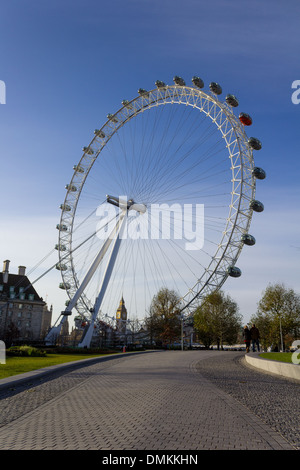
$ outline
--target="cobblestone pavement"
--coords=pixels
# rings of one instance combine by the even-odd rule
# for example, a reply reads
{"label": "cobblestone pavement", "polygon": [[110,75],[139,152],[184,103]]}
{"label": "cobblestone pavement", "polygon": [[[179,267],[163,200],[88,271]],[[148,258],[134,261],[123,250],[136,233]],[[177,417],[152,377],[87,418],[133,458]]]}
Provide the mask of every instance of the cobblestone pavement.
{"label": "cobblestone pavement", "polygon": [[119,356],[106,361],[62,372],[21,385],[17,385],[0,391],[0,449],[5,450],[200,450],[295,450],[300,448],[299,413],[299,383],[258,372],[241,362],[244,353],[208,351],[157,351],[141,354]]}
{"label": "cobblestone pavement", "polygon": [[300,450],[300,382],[295,380],[282,378],[277,375],[260,371],[248,365],[244,359],[244,354],[227,352],[220,361],[217,356],[212,357],[205,361],[200,361],[197,365],[197,370],[217,387],[221,389],[246,407],[268,425],[269,427],[283,436],[298,450]]}

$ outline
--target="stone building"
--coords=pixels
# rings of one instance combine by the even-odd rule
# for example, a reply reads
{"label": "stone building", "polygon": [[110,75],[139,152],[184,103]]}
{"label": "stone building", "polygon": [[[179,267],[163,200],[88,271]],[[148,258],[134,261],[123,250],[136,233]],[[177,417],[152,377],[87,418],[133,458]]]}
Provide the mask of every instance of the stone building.
{"label": "stone building", "polygon": [[24,266],[19,266],[18,274],[10,274],[9,267],[10,260],[5,260],[3,266],[3,270],[0,274],[0,338],[8,345],[13,342],[37,342],[43,340],[51,324],[52,312],[52,306],[49,311],[46,303],[38,294],[30,282],[25,273],[26,269]]}

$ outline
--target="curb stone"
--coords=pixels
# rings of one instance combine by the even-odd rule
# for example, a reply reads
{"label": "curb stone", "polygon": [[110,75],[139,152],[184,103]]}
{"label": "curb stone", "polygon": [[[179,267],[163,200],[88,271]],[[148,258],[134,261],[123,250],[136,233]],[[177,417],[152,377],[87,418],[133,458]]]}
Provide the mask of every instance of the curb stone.
{"label": "curb stone", "polygon": [[260,353],[252,353],[248,354],[245,354],[245,358],[246,362],[256,368],[285,377],[300,381],[300,366],[296,364],[292,364],[278,361],[265,359],[259,356]]}
{"label": "curb stone", "polygon": [[130,356],[134,354],[141,354],[150,353],[156,351],[140,351],[136,352],[118,353],[105,356],[94,357],[65,363],[51,366],[8,377],[0,380],[0,390],[10,387],[13,387],[20,384],[52,374],[59,371],[63,371],[68,369],[90,365],[97,362],[102,362],[110,360],[117,358]]}

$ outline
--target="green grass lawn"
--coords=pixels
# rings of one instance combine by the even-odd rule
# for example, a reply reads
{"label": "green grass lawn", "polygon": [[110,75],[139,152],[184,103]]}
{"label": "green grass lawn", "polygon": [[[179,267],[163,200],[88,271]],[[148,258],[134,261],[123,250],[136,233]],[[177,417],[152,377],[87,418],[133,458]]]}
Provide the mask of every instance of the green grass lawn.
{"label": "green grass lawn", "polygon": [[260,356],[261,357],[266,359],[278,361],[283,362],[292,363],[292,353],[285,352],[283,353],[277,352],[275,352],[270,353],[261,353]]}
{"label": "green grass lawn", "polygon": [[99,354],[91,355],[86,354],[82,355],[76,354],[50,354],[45,357],[6,357],[6,364],[0,364],[0,379],[6,378],[12,376],[20,374],[34,370],[46,367],[60,364],[79,360],[83,359],[87,359],[93,357],[99,357],[104,355]]}

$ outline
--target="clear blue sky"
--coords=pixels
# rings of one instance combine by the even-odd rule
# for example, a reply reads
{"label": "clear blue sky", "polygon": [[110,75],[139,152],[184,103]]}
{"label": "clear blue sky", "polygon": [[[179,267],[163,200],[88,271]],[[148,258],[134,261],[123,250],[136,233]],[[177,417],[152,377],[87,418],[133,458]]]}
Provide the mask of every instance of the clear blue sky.
{"label": "clear blue sky", "polygon": [[[239,111],[247,112],[254,118],[250,134],[262,140],[263,149],[255,155],[257,165],[265,169],[268,179],[257,183],[257,198],[265,204],[264,214],[254,214],[251,230],[257,241],[255,248],[244,249],[238,264],[243,273],[242,278],[227,281],[223,289],[238,302],[246,322],[254,312],[262,292],[269,283],[282,282],[299,292],[300,226],[299,212],[300,140],[300,105],[291,103],[292,82],[300,78],[299,58],[300,44],[299,24],[300,4],[298,0],[209,1],[195,0],[112,0],[108,2],[89,0],[53,0],[49,2],[37,0],[10,0],[1,6],[0,19],[0,79],[6,83],[6,105],[0,105],[1,204],[0,249],[2,260],[11,259],[11,272],[16,272],[18,265],[27,265],[27,272],[52,249],[57,240],[56,224],[60,216],[59,205],[64,201],[65,187],[72,175],[72,168],[81,156],[81,148],[90,142],[94,129],[103,125],[107,114],[118,111],[122,100],[135,98],[138,88],[152,89],[157,78],[173,85],[173,75],[180,75],[189,83],[193,75],[199,75],[208,87],[209,82],[216,81],[221,84],[225,94],[234,93],[240,100]],[[58,289],[59,273],[55,271],[36,285],[38,291],[54,308],[54,320],[64,307],[65,295]],[[44,269],[57,260],[52,258],[43,265]],[[40,270],[29,277],[34,280]]]}

